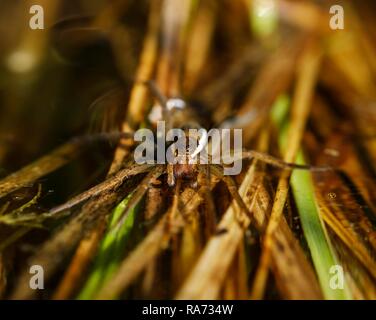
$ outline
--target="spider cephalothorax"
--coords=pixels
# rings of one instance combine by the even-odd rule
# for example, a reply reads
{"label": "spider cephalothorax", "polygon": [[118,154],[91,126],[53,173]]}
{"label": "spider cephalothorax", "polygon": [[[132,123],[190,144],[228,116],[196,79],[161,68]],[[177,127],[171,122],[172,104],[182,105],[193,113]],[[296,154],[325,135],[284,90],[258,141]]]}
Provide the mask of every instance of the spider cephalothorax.
{"label": "spider cephalothorax", "polygon": [[174,144],[172,147],[172,152],[174,156],[174,163],[168,163],[167,166],[168,178],[168,182],[169,186],[174,186],[177,179],[181,179],[187,181],[196,181],[197,176],[199,171],[199,157],[195,153],[199,145],[199,140],[195,137],[189,136],[188,132],[185,139],[185,143],[181,144]]}

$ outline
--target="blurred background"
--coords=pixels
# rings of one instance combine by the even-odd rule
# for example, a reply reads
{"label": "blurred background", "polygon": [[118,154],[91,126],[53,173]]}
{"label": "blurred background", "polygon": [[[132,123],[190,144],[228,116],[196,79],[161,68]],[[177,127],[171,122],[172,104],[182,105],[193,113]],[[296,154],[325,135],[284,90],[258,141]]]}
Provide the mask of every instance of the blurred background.
{"label": "blurred background", "polygon": [[[131,83],[138,65],[148,22],[149,1],[98,0],[84,1],[49,0],[36,2],[24,0],[2,0],[0,16],[0,57],[1,61],[0,78],[0,176],[5,176],[73,136],[90,131],[119,129],[124,117]],[[210,1],[195,1],[193,6],[199,13],[198,18],[192,13],[192,26],[195,19],[203,39],[193,34],[192,48],[185,48],[188,61],[187,82],[192,81],[182,93],[191,99],[200,100],[210,86],[210,81],[219,77],[223,70],[237,59],[241,59],[246,48],[253,46],[251,62],[245,72],[250,72],[248,79],[238,81],[235,108],[239,108],[244,97],[244,92],[264,60],[284,43],[287,48],[298,33],[329,32],[329,7],[342,1],[280,1],[266,0]],[[344,1],[346,26],[343,31],[331,32],[335,37],[328,37],[326,45],[337,65],[342,64],[360,92],[374,97],[374,45],[375,29],[373,21],[374,5],[372,1]],[[29,23],[32,16],[29,11],[34,4],[40,4],[44,10],[44,30],[30,30]],[[191,59],[201,41],[205,41],[205,63]],[[328,69],[326,77],[342,78],[335,70]],[[199,72],[198,80],[191,81],[192,75]],[[360,47],[358,53],[351,51],[353,46]],[[212,108],[218,107],[218,102],[214,101]],[[364,61],[360,54],[364,54],[368,60]]]}

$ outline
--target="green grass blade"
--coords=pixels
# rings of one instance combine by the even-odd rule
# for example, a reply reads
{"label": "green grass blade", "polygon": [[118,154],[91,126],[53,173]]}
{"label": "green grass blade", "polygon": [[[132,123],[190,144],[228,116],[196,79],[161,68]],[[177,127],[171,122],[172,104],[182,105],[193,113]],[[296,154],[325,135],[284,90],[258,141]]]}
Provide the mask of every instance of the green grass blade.
{"label": "green grass blade", "polygon": [[251,29],[254,34],[260,38],[265,38],[271,35],[275,32],[278,27],[278,14],[277,1],[273,0],[256,0],[258,1],[253,1],[249,7],[249,14]]}
{"label": "green grass blade", "polygon": [[[319,208],[316,201],[312,177],[310,171],[298,170],[292,172],[290,183],[299,214],[303,230],[304,235],[308,245],[314,266],[323,294],[326,299],[335,300],[352,299],[348,289],[345,284],[344,289],[332,289],[330,286],[330,281],[333,276],[330,272],[331,267],[338,264],[337,259],[332,247],[321,218]],[[282,150],[287,146],[287,139],[288,125],[285,121],[289,107],[289,99],[285,95],[278,99],[273,109],[272,116],[273,121],[279,129],[279,145]],[[304,157],[301,149],[297,156],[296,163],[305,165]]]}
{"label": "green grass blade", "polygon": [[114,209],[109,227],[109,230],[102,241],[91,273],[86,283],[77,298],[82,300],[93,299],[95,295],[103,284],[106,282],[117,269],[123,257],[123,254],[132,229],[134,225],[135,215],[137,210],[137,206],[130,212],[121,228],[117,230],[111,230],[112,227],[116,225],[131,196],[130,195],[125,199]]}

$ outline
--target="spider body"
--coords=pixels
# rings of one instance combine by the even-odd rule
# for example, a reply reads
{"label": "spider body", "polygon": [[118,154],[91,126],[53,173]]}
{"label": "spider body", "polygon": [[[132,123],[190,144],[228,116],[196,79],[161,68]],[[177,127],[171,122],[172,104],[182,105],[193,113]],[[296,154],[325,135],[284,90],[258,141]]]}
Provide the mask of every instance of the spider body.
{"label": "spider body", "polygon": [[197,146],[198,140],[194,137],[189,136],[189,132],[185,131],[187,134],[185,140],[185,144],[181,146],[177,145],[173,151],[175,158],[175,164],[167,164],[168,183],[171,187],[175,185],[176,181],[179,179],[186,182],[192,182],[191,184],[193,187],[196,183],[199,170],[199,165],[198,161],[191,161],[195,160],[192,156],[196,149],[196,148],[191,146]]}

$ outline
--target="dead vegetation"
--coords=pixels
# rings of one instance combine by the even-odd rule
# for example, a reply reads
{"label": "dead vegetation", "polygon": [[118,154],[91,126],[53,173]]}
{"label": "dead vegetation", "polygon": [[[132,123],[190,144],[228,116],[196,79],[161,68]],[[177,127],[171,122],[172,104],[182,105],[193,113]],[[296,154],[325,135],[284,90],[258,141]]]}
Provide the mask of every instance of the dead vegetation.
{"label": "dead vegetation", "polygon": [[[0,296],[5,299],[124,299],[147,298],[187,299],[376,299],[376,131],[376,60],[374,10],[373,1],[344,1],[346,29],[333,31],[329,27],[331,1],[241,0],[75,1],[69,4],[60,0],[39,1],[46,12],[46,30],[31,31],[28,27],[28,1],[1,3],[0,22],[1,45],[0,99]],[[195,120],[207,129],[223,126],[243,129],[243,148],[257,151],[244,160],[242,173],[235,177],[223,177],[221,166],[207,165],[188,183],[179,179],[173,184],[169,183],[168,166],[134,164],[132,133],[140,127],[155,128],[148,114],[159,105],[164,115],[164,98],[181,97],[196,114]],[[30,290],[30,265],[41,265],[44,270],[45,290]],[[331,284],[335,275],[330,269],[338,264],[344,271],[344,289],[332,289]],[[33,63],[23,67],[17,52],[27,52]],[[302,165],[306,170],[295,170],[285,163]],[[187,114],[180,125],[192,120]],[[152,79],[156,88],[144,84]]]}

